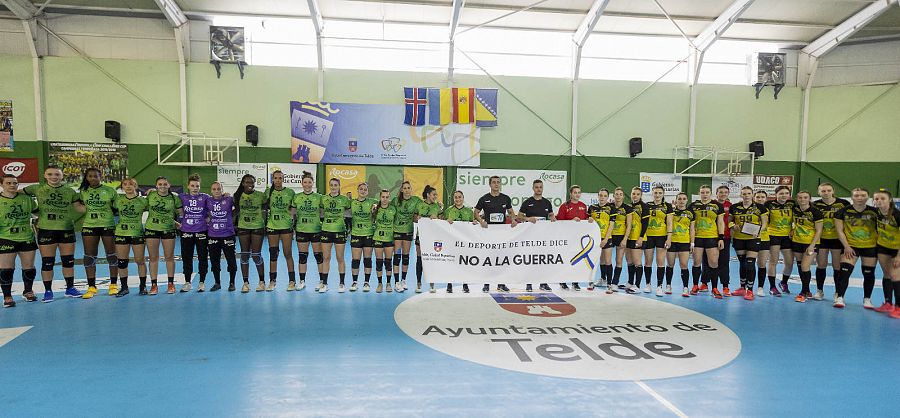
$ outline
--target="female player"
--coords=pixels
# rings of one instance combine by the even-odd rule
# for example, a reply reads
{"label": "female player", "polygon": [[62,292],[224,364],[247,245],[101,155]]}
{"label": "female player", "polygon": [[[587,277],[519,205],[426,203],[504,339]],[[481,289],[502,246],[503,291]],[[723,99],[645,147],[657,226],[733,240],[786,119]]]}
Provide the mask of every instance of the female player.
{"label": "female player", "polygon": [[[415,220],[416,223],[421,218],[437,219],[443,211],[443,204],[438,198],[438,194],[435,188],[427,184],[423,190],[422,194],[423,200],[417,209]],[[415,239],[415,244],[417,252],[416,269],[417,284],[416,293],[421,293],[423,268],[421,257],[421,250],[418,234]],[[430,284],[430,293],[436,293],[433,281]]]}
{"label": "female player", "polygon": [[[760,228],[759,243],[759,250],[758,254],[756,275],[757,283],[756,297],[765,297],[764,285],[767,277],[767,269],[770,252],[770,240],[767,226],[767,228]],[[768,194],[764,191],[756,191],[754,195],[754,202],[762,207],[763,211],[768,221],[769,216],[766,208],[766,204],[768,200]],[[769,280],[770,289],[774,289],[773,294],[777,291],[775,286],[774,275]],[[752,276],[748,276],[748,281],[752,280]]]}
{"label": "female player", "polygon": [[[700,290],[696,285],[698,278],[702,275],[712,286],[712,296],[717,299],[722,299],[723,295],[718,289],[719,272],[718,263],[719,252],[724,246],[724,208],[719,202],[711,199],[711,186],[702,184],[698,192],[700,199],[692,203],[690,207],[695,216],[695,235],[693,255],[693,272],[695,284],[690,293],[695,296]],[[704,253],[710,268],[701,270]],[[729,294],[727,286],[724,293]]]}
{"label": "female player", "polygon": [[379,203],[375,198],[370,198],[368,184],[364,182],[357,185],[357,198],[351,201],[351,224],[350,228],[351,266],[352,281],[350,291],[354,292],[358,290],[358,279],[361,261],[364,266],[364,292],[370,291],[369,284],[372,268],[372,260],[374,225],[372,217],[372,210]]}
{"label": "female player", "polygon": [[[612,282],[613,286],[608,286],[607,293],[612,293],[617,291],[616,289],[625,289],[627,286],[619,284],[624,259],[627,253],[625,236],[629,234],[632,227],[632,219],[631,215],[633,208],[629,205],[624,203],[624,190],[620,187],[616,187],[613,194],[614,203],[611,209],[611,213],[613,225],[611,242],[615,249],[616,263],[612,278]],[[631,276],[632,267],[628,266],[629,276]]]}
{"label": "female player", "polygon": [[[180,199],[170,192],[170,183],[166,177],[161,176],[156,178],[155,190],[149,192],[147,198],[149,214],[145,226],[145,234],[149,257],[149,273],[151,281],[150,296],[158,294],[157,282],[159,263],[159,248],[161,242],[163,249],[163,253],[168,279],[167,294],[175,294],[174,278],[175,272],[174,252],[175,242],[175,229],[181,226],[176,221],[183,213]],[[146,279],[142,279],[140,285],[140,294],[145,296]]]}
{"label": "female player", "polygon": [[262,243],[265,235],[265,211],[264,207],[265,195],[255,189],[255,177],[246,173],[241,180],[240,185],[234,194],[235,210],[235,216],[237,220],[236,231],[240,245],[240,253],[241,271],[243,280],[242,293],[250,292],[249,279],[249,265],[251,258],[255,264],[258,277],[257,292],[265,291],[265,270],[261,252]]}
{"label": "female player", "polygon": [[768,216],[765,207],[753,201],[754,193],[752,187],[746,186],[741,189],[741,202],[730,205],[730,215],[733,219],[732,234],[732,241],[739,263],[740,288],[733,292],[733,296],[743,296],[745,300],[754,300],[753,286],[756,275],[756,263],[760,248],[760,233],[766,229],[768,224]]}
{"label": "female player", "polygon": [[690,257],[691,249],[694,244],[695,226],[695,217],[694,212],[687,208],[688,196],[684,193],[679,193],[675,199],[675,207],[672,216],[672,229],[671,244],[666,254],[667,259],[666,276],[667,287],[666,288],[666,294],[672,294],[671,286],[676,258],[678,261],[683,287],[682,297],[689,297],[689,288],[690,272],[688,268],[688,262]]}
{"label": "female player", "polygon": [[305,281],[310,246],[320,272],[323,257],[320,240],[322,209],[322,195],[313,191],[314,179],[310,172],[304,171],[301,178],[302,192],[295,194],[291,206],[292,212],[295,216],[295,237],[298,248],[299,272],[300,283],[295,287],[291,282],[288,286],[288,291],[305,289]]}
{"label": "female player", "polygon": [[[372,218],[375,225],[373,236],[373,245],[375,253],[376,265],[376,272],[378,279],[378,284],[376,289],[376,293],[381,293],[383,289],[382,282],[382,271],[384,271],[387,278],[386,291],[391,292],[392,263],[391,258],[394,253],[393,245],[395,241],[394,228],[396,221],[395,217],[397,213],[396,207],[391,204],[390,191],[382,189],[380,193],[379,198],[379,204],[373,208],[372,214]],[[364,291],[367,291],[368,284],[364,284]]]}
{"label": "female player", "polygon": [[[643,255],[644,234],[648,227],[649,215],[649,208],[647,204],[642,201],[643,191],[638,187],[634,187],[631,192],[632,212],[631,211],[632,226],[628,236],[626,258],[628,260],[629,286],[626,291],[631,294],[638,293],[640,289],[641,280],[643,273],[643,268],[641,259]],[[647,277],[648,282],[645,290],[646,294],[650,292],[649,283],[650,277]]]}
{"label": "female player", "polygon": [[[572,185],[569,189],[569,196],[567,201],[560,206],[556,215],[556,220],[573,220],[577,222],[586,219],[593,222],[593,218],[590,217],[587,212],[587,207],[584,203],[580,201],[581,189],[579,185]],[[572,282],[572,288],[575,292],[581,290],[578,282]],[[570,290],[566,283],[561,282],[559,285],[562,290]]]}
{"label": "female player", "polygon": [[822,300],[824,296],[824,286],[827,274],[826,269],[831,255],[832,276],[837,277],[840,270],[840,263],[842,248],[834,222],[834,214],[844,207],[849,206],[850,202],[844,199],[834,198],[834,187],[828,183],[824,183],[818,186],[818,193],[821,198],[812,204],[823,213],[823,228],[822,237],[818,246],[817,259],[816,279],[817,291],[813,296],[813,300]]}
{"label": "female player", "polygon": [[[206,209],[208,216],[208,251],[211,264],[211,268],[215,282],[209,291],[217,291],[221,289],[221,258],[224,253],[230,279],[228,291],[234,291],[237,268],[235,256],[235,232],[233,212],[234,206],[232,196],[224,196],[222,185],[218,181],[211,184],[211,196],[206,202]],[[201,277],[201,287],[203,282]]]}
{"label": "female player", "polygon": [[81,298],[88,299],[92,298],[97,294],[96,281],[96,263],[100,241],[102,240],[106,259],[108,264],[110,281],[109,295],[117,293],[117,281],[118,275],[114,233],[115,229],[115,216],[113,207],[117,193],[112,187],[102,184],[100,170],[92,167],[85,170],[79,190],[86,210],[81,231],[82,235],[84,251],[83,264],[88,284],[88,288]]}
{"label": "female player", "polygon": [[284,257],[287,267],[289,283],[295,283],[295,268],[293,258],[292,230],[293,216],[290,210],[295,193],[292,189],[284,187],[284,175],[282,171],[276,170],[271,175],[271,185],[265,192],[265,206],[269,209],[266,221],[266,230],[269,249],[269,284],[265,291],[274,291],[276,287],[279,251],[279,242],[284,253]]}
{"label": "female player", "polygon": [[880,190],[874,193],[874,203],[878,213],[878,221],[877,256],[884,275],[882,282],[884,297],[884,303],[875,312],[892,314],[900,301],[900,297],[894,299],[892,294],[900,294],[900,277],[892,275],[895,266],[900,266],[900,257],[898,257],[898,249],[900,249],[900,231],[898,227],[900,223],[900,212],[894,205],[893,196],[885,190]]}
{"label": "female player", "polygon": [[766,207],[769,217],[768,231],[770,239],[770,252],[768,269],[769,281],[774,283],[779,256],[783,256],[784,262],[782,273],[782,279],[779,285],[781,292],[776,288],[770,289],[770,293],[775,296],[781,296],[781,293],[790,294],[788,283],[792,269],[793,257],[791,249],[790,237],[793,221],[793,207],[795,203],[790,197],[790,189],[786,186],[778,186],[775,190],[775,200],[767,202]]}
{"label": "female player", "polygon": [[[648,224],[644,236],[646,240],[644,246],[644,257],[646,261],[644,272],[647,282],[650,283],[655,249],[657,287],[656,296],[662,297],[664,293],[662,285],[666,274],[665,269],[667,258],[666,253],[671,244],[673,229],[673,217],[674,209],[672,205],[666,202],[664,198],[665,192],[664,188],[656,185],[652,190],[653,202],[648,204]],[[665,294],[671,294],[671,277]]]}
{"label": "female player", "polygon": [[32,214],[38,212],[38,208],[32,197],[18,191],[18,180],[13,174],[2,174],[2,191],[0,191],[0,280],[3,296],[3,308],[10,308],[15,306],[15,302],[12,296],[12,286],[16,257],[17,255],[21,264],[23,281],[25,285],[23,296],[29,303],[37,300],[33,292],[32,287],[36,274],[34,263],[37,246],[32,225]]}
{"label": "female player", "polygon": [[863,306],[868,309],[874,308],[871,302],[871,295],[874,289],[875,275],[875,267],[877,260],[877,242],[878,234],[877,227],[878,211],[873,207],[867,205],[869,195],[867,190],[862,188],[855,188],[852,192],[852,204],[838,211],[835,215],[835,222],[839,238],[844,248],[842,257],[840,279],[836,281],[836,287],[837,297],[834,303],[834,307],[841,308],[845,307],[844,296],[849,284],[849,279],[858,259],[862,257],[862,266],[864,295]]}
{"label": "female player", "polygon": [[[407,289],[406,279],[410,260],[410,250],[414,228],[413,221],[413,217],[416,213],[421,201],[417,196],[413,196],[410,181],[404,181],[401,185],[400,190],[392,203],[397,210],[395,221],[394,235],[395,239],[394,248],[396,252],[393,256],[393,267],[396,291],[402,292]],[[399,286],[396,285],[399,280]]]}
{"label": "female player", "polygon": [[598,192],[598,203],[588,207],[588,214],[597,224],[600,230],[602,240],[600,261],[598,270],[600,276],[599,280],[592,280],[587,290],[592,290],[596,286],[600,286],[611,288],[612,268],[612,264],[611,260],[613,243],[611,239],[614,227],[612,224],[612,212],[614,207],[609,201],[609,191],[602,187]]}
{"label": "female player", "polygon": [[207,202],[210,196],[200,192],[201,183],[199,174],[193,174],[188,177],[187,188],[189,192],[179,195],[183,211],[183,215],[180,221],[180,229],[181,253],[185,282],[180,291],[187,292],[191,290],[191,284],[194,268],[193,262],[195,248],[198,256],[198,291],[202,293],[205,289],[205,280],[209,265],[208,258],[208,226],[207,219],[208,215]]}
{"label": "female player", "polygon": [[58,248],[62,266],[62,270],[66,285],[65,296],[70,297],[81,297],[82,295],[74,286],[74,258],[75,242],[74,221],[71,211],[73,206],[78,213],[85,213],[85,207],[79,194],[63,182],[63,173],[57,166],[49,165],[44,172],[45,184],[34,184],[24,188],[24,193],[36,198],[39,211],[39,216],[37,224],[37,239],[42,260],[41,274],[45,290],[43,302],[51,302],[55,299],[52,290],[53,270]]}
{"label": "female player", "polygon": [[[476,224],[474,217],[474,212],[472,208],[465,206],[464,195],[462,191],[458,190],[453,193],[453,204],[445,209],[443,217],[448,223],[452,224],[454,221],[469,222]],[[468,284],[463,283],[463,293],[469,293],[469,289]],[[447,293],[452,293],[452,284],[448,283],[446,289]]]}
{"label": "female player", "polygon": [[345,244],[347,240],[346,225],[344,221],[344,212],[351,207],[350,199],[340,193],[340,181],[336,178],[331,178],[329,182],[329,194],[322,197],[323,216],[321,242],[324,257],[320,269],[320,284],[317,290],[321,293],[327,292],[327,280],[330,267],[331,251],[333,247],[338,264],[339,280],[339,293],[343,293],[345,289],[344,285],[345,265]]}
{"label": "female player", "polygon": [[802,288],[794,301],[802,303],[813,296],[810,290],[811,274],[810,267],[815,254],[815,249],[821,236],[823,225],[823,217],[821,212],[811,204],[811,194],[806,191],[799,191],[796,196],[796,203],[793,209],[793,228],[791,236],[792,242],[791,246],[793,257],[797,262]]}
{"label": "female player", "polygon": [[114,204],[119,216],[115,231],[115,239],[120,287],[115,296],[122,297],[129,294],[128,281],[128,274],[129,254],[133,254],[141,285],[140,290],[141,294],[146,294],[145,286],[147,273],[147,267],[145,263],[145,235],[143,221],[143,214],[149,210],[149,204],[146,198],[139,195],[137,188],[137,182],[131,178],[124,178],[121,184],[124,194],[117,195]]}

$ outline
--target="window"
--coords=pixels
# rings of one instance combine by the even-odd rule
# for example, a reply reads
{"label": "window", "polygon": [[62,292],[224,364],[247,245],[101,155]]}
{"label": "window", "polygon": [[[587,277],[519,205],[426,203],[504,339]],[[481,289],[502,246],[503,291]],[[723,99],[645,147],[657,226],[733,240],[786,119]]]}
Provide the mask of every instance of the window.
{"label": "window", "polygon": [[324,64],[326,68],[431,72],[446,72],[448,65],[448,28],[444,26],[408,24],[390,24],[378,22],[327,21],[323,38]]}
{"label": "window", "polygon": [[759,52],[779,52],[779,45],[775,43],[750,41],[719,40],[708,49],[704,56],[704,62],[701,68],[699,83],[719,84],[748,85],[756,83],[756,75],[751,73],[751,68],[755,67],[755,55]]}
{"label": "window", "polygon": [[468,30],[460,26],[455,46],[469,56],[471,60],[457,50],[455,57],[456,72],[482,74],[479,65],[492,75],[510,75],[567,78],[571,75],[572,34],[561,32],[485,28]]}
{"label": "window", "polygon": [[687,42],[681,38],[668,37],[598,34],[590,35],[583,49],[580,74],[580,78],[591,79],[649,81],[677,82],[682,83],[687,82],[689,65],[686,59],[690,52]]}
{"label": "window", "polygon": [[224,16],[216,16],[213,20],[213,26],[240,26],[245,28],[246,57],[249,64],[267,66],[316,67],[317,63],[316,40],[314,28],[311,19],[278,19]]}

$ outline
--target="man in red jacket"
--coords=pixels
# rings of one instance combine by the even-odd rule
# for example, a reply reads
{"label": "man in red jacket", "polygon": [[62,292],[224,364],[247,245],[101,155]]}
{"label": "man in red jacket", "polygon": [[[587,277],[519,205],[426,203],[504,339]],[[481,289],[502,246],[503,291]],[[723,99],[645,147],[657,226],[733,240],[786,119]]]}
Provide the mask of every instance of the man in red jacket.
{"label": "man in red jacket", "polygon": [[[556,216],[557,220],[571,220],[580,221],[586,219],[591,222],[594,220],[587,214],[587,207],[584,203],[580,201],[581,189],[579,185],[571,185],[569,192],[569,200],[560,206]],[[579,291],[581,290],[578,282],[572,282],[572,290]],[[561,290],[568,290],[569,288],[566,283],[560,283]]]}

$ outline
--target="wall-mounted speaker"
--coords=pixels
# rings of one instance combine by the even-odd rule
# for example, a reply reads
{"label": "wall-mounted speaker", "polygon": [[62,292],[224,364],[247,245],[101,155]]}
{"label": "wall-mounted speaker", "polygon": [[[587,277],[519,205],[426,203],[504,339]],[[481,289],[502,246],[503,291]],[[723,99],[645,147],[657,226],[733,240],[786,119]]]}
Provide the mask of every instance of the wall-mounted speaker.
{"label": "wall-mounted speaker", "polygon": [[105,138],[109,139],[116,143],[120,142],[121,138],[121,126],[119,122],[111,120],[107,120],[105,123]]}
{"label": "wall-mounted speaker", "polygon": [[642,152],[642,137],[636,137],[629,140],[629,151],[630,157],[634,158],[635,157]]}
{"label": "wall-mounted speaker", "polygon": [[250,143],[253,146],[257,146],[259,141],[258,132],[258,127],[254,125],[246,125],[246,142]]}
{"label": "wall-mounted speaker", "polygon": [[754,153],[756,160],[764,156],[764,142],[760,140],[761,141],[754,141],[749,143],[749,152]]}

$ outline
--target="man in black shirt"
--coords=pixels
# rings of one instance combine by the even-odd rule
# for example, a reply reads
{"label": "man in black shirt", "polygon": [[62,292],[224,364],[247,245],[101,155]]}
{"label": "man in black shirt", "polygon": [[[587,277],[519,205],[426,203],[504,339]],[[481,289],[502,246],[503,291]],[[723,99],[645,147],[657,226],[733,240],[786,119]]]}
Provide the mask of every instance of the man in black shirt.
{"label": "man in black shirt", "polygon": [[[486,229],[488,224],[505,224],[508,218],[512,227],[517,226],[516,213],[512,207],[512,203],[510,197],[500,192],[501,188],[501,180],[499,176],[493,176],[489,177],[490,192],[482,196],[478,201],[474,209],[475,220]],[[509,288],[504,284],[497,284],[497,291],[509,292]],[[482,290],[486,293],[489,292],[489,285],[485,284]],[[484,216],[481,215],[483,210]]]}
{"label": "man in black shirt", "polygon": [[[552,204],[549,200],[542,197],[543,189],[543,182],[539,179],[533,180],[533,196],[523,201],[518,214],[518,218],[520,222],[529,222],[534,223],[539,220],[547,220],[556,221],[556,217],[553,210]],[[552,291],[546,283],[540,283],[540,290],[545,291]],[[526,285],[526,292],[532,292],[532,286],[530,283]]]}

